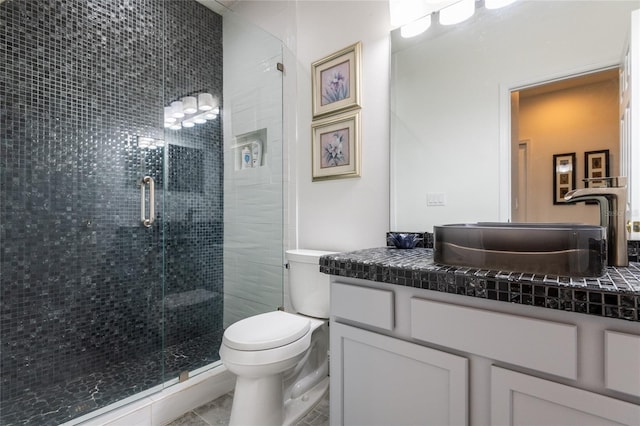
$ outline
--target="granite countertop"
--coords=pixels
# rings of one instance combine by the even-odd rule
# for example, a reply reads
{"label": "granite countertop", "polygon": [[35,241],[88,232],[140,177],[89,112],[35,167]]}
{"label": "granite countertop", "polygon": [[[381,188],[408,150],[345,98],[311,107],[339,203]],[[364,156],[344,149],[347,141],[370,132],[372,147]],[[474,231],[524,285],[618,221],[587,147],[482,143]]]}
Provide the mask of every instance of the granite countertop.
{"label": "granite countertop", "polygon": [[635,321],[640,321],[640,263],[630,262],[630,267],[607,267],[606,274],[598,278],[582,278],[485,270],[465,267],[440,265],[433,262],[433,248],[419,248],[406,250],[384,247],[327,255],[320,258],[320,271],[326,274],[369,280],[493,300]]}

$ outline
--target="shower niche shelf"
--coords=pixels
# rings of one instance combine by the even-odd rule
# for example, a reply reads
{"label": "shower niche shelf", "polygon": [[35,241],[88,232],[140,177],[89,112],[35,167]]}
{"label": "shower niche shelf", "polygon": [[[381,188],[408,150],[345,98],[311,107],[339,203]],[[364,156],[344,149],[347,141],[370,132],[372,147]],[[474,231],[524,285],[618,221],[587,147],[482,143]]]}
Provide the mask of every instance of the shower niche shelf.
{"label": "shower niche shelf", "polygon": [[232,148],[234,164],[234,170],[242,172],[253,169],[258,169],[266,165],[267,139],[267,129],[263,128],[255,131],[236,136]]}

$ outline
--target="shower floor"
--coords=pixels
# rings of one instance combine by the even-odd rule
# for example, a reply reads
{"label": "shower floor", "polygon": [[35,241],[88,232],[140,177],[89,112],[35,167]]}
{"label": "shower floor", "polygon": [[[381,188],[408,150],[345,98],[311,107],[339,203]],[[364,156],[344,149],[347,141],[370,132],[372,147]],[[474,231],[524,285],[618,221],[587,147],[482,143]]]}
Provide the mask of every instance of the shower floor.
{"label": "shower floor", "polygon": [[162,373],[162,360],[159,353],[143,358],[135,359],[110,366],[104,369],[51,386],[35,389],[26,389],[21,396],[0,402],[0,426],[25,425],[32,426],[57,425],[153,387],[178,376],[180,372],[193,370],[219,360],[218,351],[222,337],[222,330],[166,348],[164,352],[164,377]]}

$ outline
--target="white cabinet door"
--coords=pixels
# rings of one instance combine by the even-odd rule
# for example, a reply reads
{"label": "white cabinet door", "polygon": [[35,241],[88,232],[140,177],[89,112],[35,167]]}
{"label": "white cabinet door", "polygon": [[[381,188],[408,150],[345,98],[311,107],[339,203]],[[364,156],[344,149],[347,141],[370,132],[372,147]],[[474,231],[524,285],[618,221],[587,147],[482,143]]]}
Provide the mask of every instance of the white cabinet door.
{"label": "white cabinet door", "polygon": [[640,397],[640,335],[634,335],[605,330],[605,386],[609,389],[635,396]]}
{"label": "white cabinet door", "polygon": [[513,425],[558,426],[598,426],[619,425],[640,426],[640,406],[583,390],[496,367],[491,368],[491,426]]}
{"label": "white cabinet door", "polygon": [[468,359],[338,323],[332,322],[330,327],[331,333],[331,425],[397,425],[468,425]]}

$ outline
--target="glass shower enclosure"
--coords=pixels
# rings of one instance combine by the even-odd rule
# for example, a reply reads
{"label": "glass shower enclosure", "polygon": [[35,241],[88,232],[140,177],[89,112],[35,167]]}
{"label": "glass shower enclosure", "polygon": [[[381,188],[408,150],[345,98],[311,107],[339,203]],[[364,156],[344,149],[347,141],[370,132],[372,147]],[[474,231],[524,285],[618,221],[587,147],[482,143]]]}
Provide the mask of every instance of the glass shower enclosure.
{"label": "glass shower enclosure", "polygon": [[[218,13],[193,0],[0,0],[0,425],[52,425],[64,423],[123,400],[155,392],[177,381],[179,374],[219,364],[218,351],[224,326],[242,317],[276,308],[282,304],[282,73],[276,67],[282,56],[282,43],[217,6]],[[240,155],[249,148],[252,162],[244,168]],[[242,279],[240,263],[251,273]],[[260,226],[270,231],[260,235]],[[258,277],[256,270],[269,271]]]}

